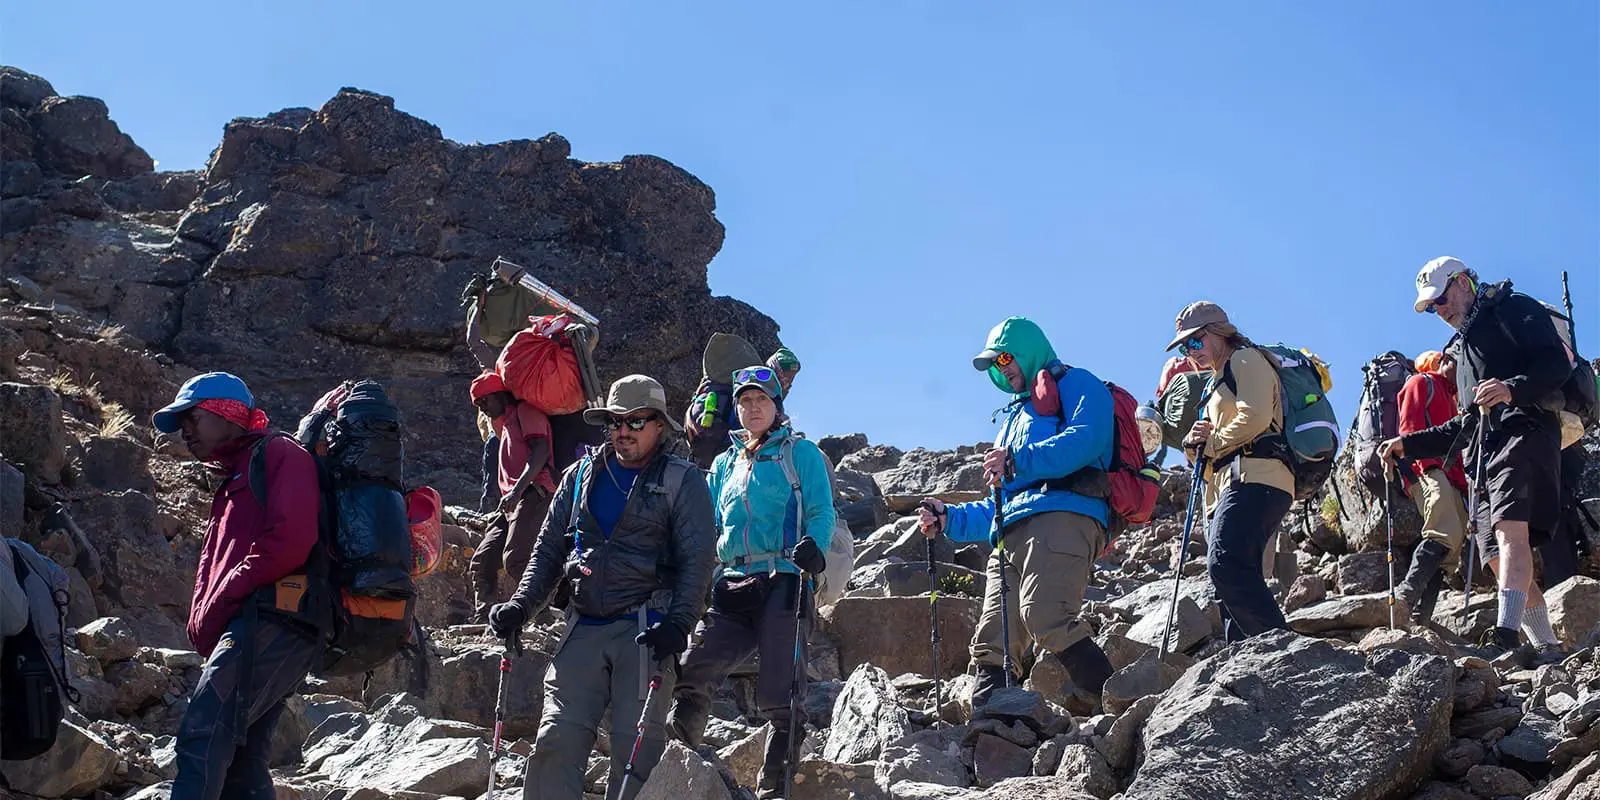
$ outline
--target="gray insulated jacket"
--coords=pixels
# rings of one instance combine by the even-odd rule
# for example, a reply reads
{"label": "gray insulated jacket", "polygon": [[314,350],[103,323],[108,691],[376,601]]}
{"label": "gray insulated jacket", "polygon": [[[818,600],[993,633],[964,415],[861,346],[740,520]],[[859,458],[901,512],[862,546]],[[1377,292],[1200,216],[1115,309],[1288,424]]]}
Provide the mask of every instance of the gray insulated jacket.
{"label": "gray insulated jacket", "polygon": [[29,622],[29,610],[27,597],[23,588],[16,579],[12,549],[6,541],[0,539],[0,638],[18,634]]}
{"label": "gray insulated jacket", "polygon": [[660,450],[635,480],[611,537],[603,537],[586,501],[612,452],[610,444],[565,470],[538,538],[532,560],[511,600],[530,613],[553,592],[563,574],[572,580],[571,610],[586,617],[618,619],[647,604],[685,632],[692,631],[704,612],[715,563],[716,532],[711,496],[703,474],[693,463]]}

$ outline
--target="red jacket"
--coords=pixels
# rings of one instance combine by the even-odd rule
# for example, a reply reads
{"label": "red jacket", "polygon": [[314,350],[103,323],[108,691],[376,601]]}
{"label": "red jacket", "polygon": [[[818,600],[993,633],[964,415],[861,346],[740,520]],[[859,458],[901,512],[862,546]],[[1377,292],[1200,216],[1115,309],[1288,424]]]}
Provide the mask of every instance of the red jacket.
{"label": "red jacket", "polygon": [[253,592],[295,572],[305,564],[317,540],[320,496],[316,468],[310,455],[296,443],[278,436],[266,444],[266,509],[258,504],[248,485],[248,468],[253,446],[266,434],[254,432],[220,445],[215,456],[227,478],[215,496],[198,566],[187,630],[191,641],[202,655],[209,656],[225,630]]}
{"label": "red jacket", "polygon": [[[1399,413],[1398,426],[1401,436],[1443,424],[1457,414],[1455,385],[1441,376],[1433,373],[1419,373],[1409,378],[1398,395]],[[1452,458],[1450,467],[1446,471],[1447,479],[1463,493],[1467,490],[1466,476],[1458,459]],[[1413,462],[1413,471],[1419,476],[1429,469],[1441,466],[1441,459],[1419,459]]]}

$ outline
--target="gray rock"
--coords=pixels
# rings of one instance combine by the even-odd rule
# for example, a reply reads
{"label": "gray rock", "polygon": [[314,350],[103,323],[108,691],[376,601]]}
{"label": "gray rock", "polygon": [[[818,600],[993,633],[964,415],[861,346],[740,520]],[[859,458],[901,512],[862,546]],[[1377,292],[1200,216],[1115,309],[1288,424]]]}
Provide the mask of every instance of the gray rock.
{"label": "gray rock", "polygon": [[1295,578],[1284,600],[1283,609],[1286,614],[1292,613],[1306,607],[1322,602],[1327,596],[1327,585],[1325,580],[1316,574],[1304,574]]}
{"label": "gray rock", "polygon": [[883,670],[865,663],[853,671],[834,707],[832,727],[822,754],[825,761],[844,764],[868,762],[877,759],[885,745],[905,737],[910,731],[909,717],[899,704],[899,697]]}
{"label": "gray rock", "polygon": [[1170,688],[1183,674],[1181,670],[1160,661],[1155,651],[1149,651],[1135,663],[1116,672],[1104,685],[1102,702],[1106,711],[1112,714],[1121,714],[1136,701],[1146,696],[1158,695]]}
{"label": "gray rock", "polygon": [[1161,700],[1160,696],[1147,696],[1137,701],[1113,722],[1109,730],[1096,744],[1096,748],[1117,773],[1127,773],[1133,765],[1138,735]]}
{"label": "gray rock", "polygon": [[1055,775],[1064,781],[1068,788],[1105,800],[1117,792],[1118,788],[1117,780],[1106,760],[1093,748],[1083,744],[1074,744],[1066,747]]}
{"label": "gray rock", "polygon": [[873,764],[845,764],[807,758],[796,765],[794,772],[794,788],[790,796],[791,800],[834,800],[838,798],[858,798],[862,800],[882,800],[885,796],[875,783]]}
{"label": "gray rock", "polygon": [[[852,573],[847,594],[852,597],[926,597],[929,590],[929,578],[925,561],[880,561],[868,564]],[[950,598],[969,598],[981,601],[986,577],[981,573],[948,563],[935,563],[935,575],[940,587],[944,586],[948,576],[955,575],[970,582],[971,592],[966,595],[955,595],[941,588],[940,601]]]}
{"label": "gray rock", "polygon": [[[403,694],[388,695],[376,706],[369,721],[359,723],[345,733],[319,737],[316,730],[306,742],[305,763],[315,775],[336,786],[373,788],[391,792],[402,791],[427,792],[442,795],[474,795],[487,773],[489,753],[480,728],[423,717],[416,698]],[[341,713],[330,716],[319,728],[346,724],[350,715]]]}
{"label": "gray rock", "polygon": [[[931,671],[930,606],[927,596],[917,597],[847,597],[837,602],[825,616],[827,628],[838,643],[841,668],[849,673],[866,664],[877,666],[889,675],[908,673],[927,675]],[[938,606],[941,640],[940,657],[945,679],[964,673],[970,659],[968,646],[976,627],[981,602],[971,598],[940,595]]]}
{"label": "gray rock", "polygon": [[1420,792],[1411,796],[1408,800],[1478,800],[1476,795],[1455,785],[1438,781],[1431,781]]}
{"label": "gray rock", "polygon": [[1500,763],[1535,777],[1547,775],[1552,767],[1552,754],[1562,737],[1556,720],[1537,714],[1527,714],[1509,734],[1496,743],[1496,749],[1500,755]]}
{"label": "gray rock", "polygon": [[132,629],[121,617],[102,617],[80,628],[77,633],[77,646],[83,653],[96,659],[104,665],[133,658],[139,650],[139,644],[136,640]]}
{"label": "gray rock", "polygon": [[998,736],[981,733],[976,739],[974,757],[974,773],[977,786],[989,787],[1009,778],[1027,776],[1032,772],[1032,754],[1026,749]]}
{"label": "gray rock", "polygon": [[[1197,645],[1213,633],[1213,628],[1206,615],[1192,599],[1186,595],[1179,598],[1170,650],[1178,652],[1184,652]],[[1127,639],[1159,649],[1163,636],[1167,635],[1167,615],[1169,608],[1144,615],[1125,635]]]}
{"label": "gray rock", "polygon": [[766,725],[749,735],[718,750],[717,755],[732,773],[740,785],[749,786],[756,785],[764,757],[765,747],[771,732],[771,725]]}
{"label": "gray rock", "polygon": [[1600,642],[1600,580],[1581,575],[1570,578],[1547,592],[1546,598],[1551,626],[1566,645],[1579,648],[1588,647]]}
{"label": "gray rock", "polygon": [[[833,464],[839,464],[845,457],[858,452],[870,446],[867,435],[863,433],[824,436],[817,440],[818,446]],[[864,470],[869,473],[876,470]]]}
{"label": "gray rock", "polygon": [[1538,792],[1530,796],[1530,800],[1600,800],[1600,752],[1594,752],[1573,766],[1560,776],[1553,780]]}
{"label": "gray rock", "polygon": [[1509,731],[1517,727],[1524,717],[1523,710],[1515,707],[1501,707],[1455,717],[1451,724],[1452,734],[1458,738],[1481,738],[1496,730]]}
{"label": "gray rock", "polygon": [[1012,687],[999,689],[991,695],[988,703],[974,715],[974,720],[991,719],[1006,723],[1021,721],[1035,730],[1041,730],[1048,726],[1058,715],[1050,709],[1041,695],[1037,692]]}
{"label": "gray rock", "polygon": [[63,469],[67,462],[67,435],[62,419],[61,398],[47,387],[16,383],[0,383],[0,441],[5,443],[5,455],[8,461],[19,466],[27,477],[43,484],[57,484],[61,482]]}
{"label": "gray rock", "polygon": [[[1389,576],[1385,552],[1358,552],[1345,555],[1339,559],[1337,589],[1340,594],[1353,595],[1387,593],[1389,582]],[[1397,564],[1396,582],[1403,577]]]}
{"label": "gray rock", "polygon": [[88,729],[87,721],[69,712],[69,716],[61,725],[54,746],[41,756],[27,761],[0,761],[0,774],[4,774],[12,789],[28,794],[54,798],[89,796],[114,780],[119,757],[112,743],[103,736]]}
{"label": "gray rock", "polygon": [[894,467],[876,473],[875,477],[884,495],[932,495],[958,491],[985,491],[981,468],[982,455],[976,452],[948,451],[933,451],[917,448],[902,455]]}
{"label": "gray rock", "polygon": [[869,445],[846,454],[835,460],[840,469],[847,469],[868,474],[876,473],[891,469],[898,465],[904,454],[900,449],[890,445]]}
{"label": "gray rock", "polygon": [[1005,780],[976,796],[976,800],[1097,800],[1092,796],[1073,789],[1066,785],[1057,777],[1024,777]]}
{"label": "gray rock", "polygon": [[876,767],[876,783],[893,796],[895,785],[906,782],[963,788],[970,785],[969,776],[959,757],[960,743],[939,730],[929,730],[916,733],[885,746]]}
{"label": "gray rock", "polygon": [[1527,778],[1515,771],[1507,768],[1484,765],[1471,767],[1464,781],[1479,797],[1492,798],[1501,798],[1506,797],[1525,798],[1533,792],[1533,787]]}
{"label": "gray rock", "polygon": [[172,673],[165,668],[126,659],[111,665],[105,669],[105,680],[116,689],[115,706],[117,713],[126,716],[134,716],[144,709],[161,701],[168,691]]}
{"label": "gray rock", "polygon": [[1076,743],[1073,736],[1062,735],[1054,737],[1040,744],[1034,754],[1032,775],[1037,776],[1046,776],[1055,774],[1066,746],[1071,743]]}
{"label": "gray rock", "polygon": [[[1288,615],[1287,620],[1292,630],[1305,634],[1316,634],[1330,631],[1384,627],[1388,624],[1389,612],[1386,593],[1332,598]],[[1397,602],[1395,616],[1397,622],[1406,619],[1408,614],[1402,602]]]}
{"label": "gray rock", "polygon": [[[900,518],[891,524],[884,525],[856,544],[855,569],[861,569],[875,562],[890,560],[912,563],[925,563],[927,556],[927,540],[919,530],[915,515]],[[936,562],[953,564],[955,551],[953,543],[946,537],[940,536],[934,540]]]}
{"label": "gray rock", "polygon": [[731,800],[731,795],[717,767],[677,741],[669,741],[662,757],[637,795],[637,800]]}
{"label": "gray rock", "polygon": [[[1184,797],[1202,798],[1251,797],[1266,800],[1310,797],[1373,800],[1413,789],[1427,777],[1434,757],[1448,740],[1454,667],[1442,658],[1390,651],[1371,657],[1277,630],[1233,646],[1193,668],[1159,701],[1144,730],[1144,759],[1126,793],[1126,800]],[[1194,770],[1196,761],[1228,764],[1227,770]]]}
{"label": "gray rock", "polygon": [[972,800],[982,795],[980,792],[944,785],[902,781],[891,786],[887,792],[889,800]]}
{"label": "gray rock", "polygon": [[1482,762],[1486,754],[1486,748],[1480,740],[1471,738],[1461,738],[1455,740],[1435,757],[1434,766],[1438,776],[1449,779],[1459,779],[1465,776],[1470,768]]}

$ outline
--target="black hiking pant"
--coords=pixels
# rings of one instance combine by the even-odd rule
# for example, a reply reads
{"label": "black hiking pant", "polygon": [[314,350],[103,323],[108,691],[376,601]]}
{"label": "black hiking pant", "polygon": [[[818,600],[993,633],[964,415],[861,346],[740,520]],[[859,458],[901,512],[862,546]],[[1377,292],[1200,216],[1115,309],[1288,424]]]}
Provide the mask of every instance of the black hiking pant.
{"label": "black hiking pant", "polygon": [[1538,547],[1543,564],[1543,587],[1553,587],[1578,574],[1585,552],[1583,523],[1576,505],[1581,500],[1578,496],[1579,486],[1585,466],[1586,454],[1580,444],[1561,450],[1561,464],[1560,517],[1549,541]]}
{"label": "black hiking pant", "polygon": [[1292,501],[1288,493],[1269,485],[1233,482],[1222,491],[1207,533],[1207,570],[1218,600],[1224,622],[1224,632],[1227,642],[1237,642],[1272,629],[1288,629],[1286,620],[1262,574],[1262,562],[1267,543],[1276,532]]}
{"label": "black hiking pant", "polygon": [[485,441],[482,457],[482,472],[483,478],[482,495],[480,501],[480,512],[487,513],[494,511],[498,506],[501,496],[499,485],[499,436],[492,435]]}
{"label": "black hiking pant", "polygon": [[[205,665],[178,729],[175,746],[177,773],[170,795],[171,800],[275,800],[275,791],[268,767],[273,731],[285,707],[285,698],[297,689],[323,650],[311,634],[264,613],[256,616],[252,641],[245,638],[251,625],[243,613],[232,621]],[[249,705],[243,721],[247,729],[240,731],[240,702],[247,696]],[[253,648],[246,682],[243,650]]]}

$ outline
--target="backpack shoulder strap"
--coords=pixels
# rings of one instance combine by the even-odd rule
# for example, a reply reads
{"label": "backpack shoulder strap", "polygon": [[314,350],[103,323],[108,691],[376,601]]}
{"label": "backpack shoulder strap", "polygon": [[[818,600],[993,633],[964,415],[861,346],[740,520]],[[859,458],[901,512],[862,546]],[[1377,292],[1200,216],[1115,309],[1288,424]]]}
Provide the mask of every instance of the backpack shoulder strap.
{"label": "backpack shoulder strap", "polygon": [[676,498],[680,491],[684,481],[690,470],[698,468],[691,462],[675,456],[668,456],[663,468],[663,472],[659,486],[666,499],[668,515],[673,511]]}

